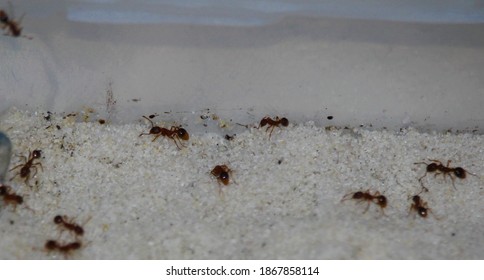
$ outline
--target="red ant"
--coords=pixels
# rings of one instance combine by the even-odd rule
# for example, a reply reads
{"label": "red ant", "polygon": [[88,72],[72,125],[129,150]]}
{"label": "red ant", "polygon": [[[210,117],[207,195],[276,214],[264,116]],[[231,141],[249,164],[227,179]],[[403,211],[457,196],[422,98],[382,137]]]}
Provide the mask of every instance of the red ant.
{"label": "red ant", "polygon": [[2,29],[6,29],[8,28],[7,32],[3,35],[14,37],[22,37],[26,38],[30,40],[32,39],[32,37],[21,35],[23,29],[20,25],[24,15],[22,15],[18,21],[11,19],[8,15],[4,10],[0,10],[0,21],[3,26],[1,26]]}
{"label": "red ant", "polygon": [[169,129],[157,126],[154,126],[154,124],[150,119],[145,116],[142,117],[146,119],[151,122],[151,128],[149,132],[147,133],[140,133],[139,137],[143,135],[155,135],[155,136],[152,141],[152,142],[156,140],[159,136],[164,136],[172,139],[175,143],[179,150],[180,149],[181,149],[176,140],[177,138],[182,147],[186,147],[179,141],[184,140],[186,141],[189,140],[189,136],[188,132],[184,129],[178,126],[173,126]]}
{"label": "red ant", "polygon": [[283,118],[279,118],[277,115],[276,117],[273,121],[273,119],[269,117],[265,117],[260,121],[259,128],[264,127],[262,126],[268,125],[266,132],[270,129],[271,129],[269,136],[269,140],[275,127],[279,127],[279,125],[281,125],[285,127],[287,127],[289,123],[288,119],[284,117]]}
{"label": "red ant", "polygon": [[[230,175],[228,174],[232,174],[232,170],[228,167],[225,165],[217,165],[212,169],[211,174],[212,175],[217,178],[217,180],[219,184],[221,183],[226,186],[227,185],[230,183]],[[222,190],[222,189],[220,186],[219,191],[220,194]]]}
{"label": "red ant", "polygon": [[49,240],[45,243],[44,247],[47,252],[57,251],[63,254],[66,259],[73,251],[78,250],[82,248],[82,244],[80,241],[70,242],[72,243],[61,244],[58,242],[54,240]]}
{"label": "red ant", "polygon": [[27,158],[23,156],[19,156],[24,159],[25,163],[24,164],[20,164],[9,170],[10,171],[19,168],[17,167],[21,167],[20,171],[13,177],[10,180],[10,181],[14,179],[19,174],[21,178],[25,178],[25,182],[27,185],[30,178],[30,174],[31,168],[34,168],[35,172],[32,176],[32,177],[36,175],[37,171],[37,165],[38,167],[39,165],[43,172],[43,168],[41,163],[34,163],[34,160],[40,158],[41,156],[41,150],[34,150],[33,152],[29,153],[28,161]]}
{"label": "red ant", "polygon": [[467,173],[474,176],[478,176],[476,175],[468,172],[464,169],[460,167],[453,168],[449,166],[452,160],[448,160],[447,164],[445,167],[440,161],[436,160],[429,159],[432,163],[421,162],[417,162],[413,164],[425,164],[426,166],[426,172],[423,176],[419,178],[419,181],[423,188],[423,184],[421,180],[429,173],[435,172],[434,178],[435,177],[440,174],[443,174],[444,179],[444,181],[447,175],[451,178],[454,189],[456,189],[454,184],[455,178],[451,175],[453,175],[460,179],[465,179]]}
{"label": "red ant", "polygon": [[382,195],[377,191],[372,195],[369,191],[369,189],[365,192],[360,191],[352,193],[349,193],[344,196],[341,201],[342,202],[346,200],[351,199],[359,200],[359,202],[367,201],[367,206],[364,212],[362,213],[366,213],[368,210],[371,202],[377,204],[380,208],[383,214],[385,214],[384,209],[387,205],[387,198],[383,195]]}
{"label": "red ant", "polygon": [[[70,231],[76,235],[77,236],[83,236],[84,234],[84,230],[82,226],[77,224],[73,222],[73,219],[70,219],[66,216],[57,215],[54,218],[53,222],[63,228],[61,229]],[[88,222],[91,219],[89,218],[84,224]]]}
{"label": "red ant", "polygon": [[420,193],[416,195],[415,194],[412,198],[413,203],[411,205],[409,212],[414,211],[420,216],[423,218],[427,217],[429,212],[433,214],[434,217],[438,220],[439,220],[432,212],[432,210],[427,206],[427,202],[423,201],[420,196],[420,195],[424,190],[429,191],[424,187]]}
{"label": "red ant", "polygon": [[[18,195],[12,191],[11,187],[10,186],[2,185],[0,183],[0,194],[3,198],[3,200],[6,205],[12,205],[14,209],[15,212],[17,205],[23,204],[24,201],[22,196]],[[26,208],[32,211],[34,211],[33,210],[26,206]]]}

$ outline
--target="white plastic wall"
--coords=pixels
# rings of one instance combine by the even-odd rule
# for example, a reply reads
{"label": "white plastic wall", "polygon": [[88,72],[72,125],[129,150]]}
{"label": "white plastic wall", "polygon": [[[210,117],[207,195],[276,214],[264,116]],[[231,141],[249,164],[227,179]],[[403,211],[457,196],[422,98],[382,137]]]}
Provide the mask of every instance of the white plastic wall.
{"label": "white plastic wall", "polygon": [[[369,1],[343,0],[335,1],[297,0],[234,1],[213,0],[195,1],[117,1],[113,0],[55,1],[23,1],[11,1],[17,18],[25,13],[22,23],[23,33],[33,39],[0,36],[0,112],[12,106],[24,108],[60,111],[76,111],[88,106],[106,114],[106,92],[110,86],[116,100],[113,120],[127,122],[140,119],[143,114],[170,112],[181,112],[185,121],[191,121],[191,115],[208,108],[222,117],[243,123],[257,121],[265,115],[283,115],[295,121],[313,120],[323,125],[369,125],[393,128],[412,126],[427,129],[483,130],[484,112],[484,1]],[[1,8],[11,13],[6,2]]]}

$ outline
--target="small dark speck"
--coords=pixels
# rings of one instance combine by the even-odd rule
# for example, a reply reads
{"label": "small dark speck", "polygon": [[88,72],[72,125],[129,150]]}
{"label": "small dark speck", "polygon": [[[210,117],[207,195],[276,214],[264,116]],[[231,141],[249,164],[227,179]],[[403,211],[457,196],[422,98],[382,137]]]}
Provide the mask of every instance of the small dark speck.
{"label": "small dark speck", "polygon": [[139,99],[134,98],[136,99],[131,99],[131,101],[136,102],[137,102],[141,101],[140,97]]}
{"label": "small dark speck", "polygon": [[56,125],[56,128],[59,130],[62,128],[58,125]]}
{"label": "small dark speck", "polygon": [[103,119],[99,119],[99,123],[101,124],[105,124],[106,121]]}
{"label": "small dark speck", "polygon": [[151,119],[152,119],[156,116],[153,114],[148,117]]}
{"label": "small dark speck", "polygon": [[10,225],[14,225],[15,221],[14,223],[14,220],[10,220],[9,223],[10,221]]}
{"label": "small dark speck", "polygon": [[453,233],[452,232],[451,236],[455,236],[457,234]]}
{"label": "small dark speck", "polygon": [[283,161],[283,159],[279,159],[278,162],[279,166]]}
{"label": "small dark speck", "polygon": [[332,120],[333,118],[333,116],[327,116],[328,121],[329,120]]}

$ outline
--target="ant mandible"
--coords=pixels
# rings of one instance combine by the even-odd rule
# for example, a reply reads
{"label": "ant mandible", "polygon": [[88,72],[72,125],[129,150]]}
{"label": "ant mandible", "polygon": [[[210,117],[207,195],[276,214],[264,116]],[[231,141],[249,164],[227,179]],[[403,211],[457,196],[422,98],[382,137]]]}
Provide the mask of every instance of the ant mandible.
{"label": "ant mandible", "polygon": [[380,194],[377,190],[373,195],[367,190],[366,192],[358,191],[353,193],[349,193],[344,196],[341,201],[342,202],[350,199],[359,200],[359,202],[367,201],[367,206],[364,212],[365,214],[368,210],[371,202],[372,202],[379,206],[383,214],[385,215],[384,210],[384,209],[387,205],[387,198],[383,195]]}
{"label": "ant mandible", "polygon": [[159,136],[164,136],[169,138],[173,140],[175,143],[178,149],[181,149],[179,145],[176,140],[178,139],[178,141],[182,147],[186,147],[181,143],[181,140],[185,140],[185,141],[189,140],[189,136],[188,132],[184,129],[178,126],[173,126],[169,129],[164,128],[159,126],[155,126],[153,122],[148,118],[145,116],[142,117],[146,119],[151,123],[151,128],[149,132],[147,133],[142,133],[138,136],[140,137],[143,135],[155,135],[155,136],[152,141],[152,142],[156,140]]}
{"label": "ant mandible", "polygon": [[271,130],[269,134],[269,140],[275,127],[279,127],[281,125],[285,127],[287,127],[289,123],[288,119],[284,117],[282,118],[280,118],[277,116],[273,119],[267,116],[260,121],[259,128],[266,126],[264,125],[268,125],[266,132],[270,129],[272,129]]}
{"label": "ant mandible", "polygon": [[434,178],[435,177],[440,174],[443,174],[444,181],[447,175],[451,178],[454,189],[456,189],[454,181],[455,180],[454,176],[460,179],[465,179],[467,173],[474,176],[478,176],[467,171],[461,167],[454,167],[456,168],[449,167],[451,160],[447,160],[447,165],[445,166],[438,160],[428,159],[432,163],[421,162],[417,162],[413,164],[426,164],[426,172],[423,176],[418,179],[422,186],[423,187],[422,179],[428,174],[426,173],[431,173],[435,172]]}
{"label": "ant mandible", "polygon": [[33,152],[29,152],[29,156],[28,159],[23,156],[19,156],[24,159],[25,163],[17,165],[8,171],[12,171],[20,167],[21,167],[20,171],[11,178],[10,181],[14,179],[19,174],[21,178],[25,178],[25,182],[27,185],[30,178],[31,167],[32,168],[34,168],[35,172],[32,176],[32,177],[36,175],[37,171],[37,165],[38,167],[39,165],[43,172],[43,169],[42,164],[38,162],[34,164],[34,160],[40,158],[41,156],[41,150],[34,150]]}
{"label": "ant mandible", "polygon": [[26,38],[30,40],[32,39],[32,37],[21,35],[23,29],[20,24],[22,20],[24,15],[23,15],[17,20],[10,19],[8,15],[4,10],[0,10],[0,23],[4,24],[0,28],[4,29],[8,28],[7,32],[3,35],[14,37],[22,37]]}

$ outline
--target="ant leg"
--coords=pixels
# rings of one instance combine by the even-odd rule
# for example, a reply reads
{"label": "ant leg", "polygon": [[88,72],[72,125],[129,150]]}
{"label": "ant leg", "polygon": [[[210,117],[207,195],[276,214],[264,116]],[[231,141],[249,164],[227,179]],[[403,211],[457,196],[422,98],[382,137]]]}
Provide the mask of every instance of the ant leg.
{"label": "ant leg", "polygon": [[152,142],[154,142],[157,138],[161,136],[162,134],[161,133],[157,135],[153,138]]}
{"label": "ant leg", "polygon": [[174,137],[172,138],[171,138],[174,142],[179,150],[181,150],[181,149],[178,144]]}
{"label": "ant leg", "polygon": [[11,181],[17,176],[21,173],[19,172],[15,174],[10,180]]}
{"label": "ant leg", "polygon": [[453,174],[449,174],[450,177],[452,181],[452,183],[454,190],[457,190],[455,186],[455,178],[451,175]]}
{"label": "ant leg", "polygon": [[275,126],[273,126],[272,125],[271,130],[269,134],[269,141],[271,138],[272,133],[274,130]]}
{"label": "ant leg", "polygon": [[18,168],[19,167],[23,166],[25,164],[20,164],[16,166],[9,170],[10,171],[12,171]]}
{"label": "ant leg", "polygon": [[361,214],[365,214],[369,209],[370,205],[370,200],[369,202],[368,200],[367,205],[363,213]]}
{"label": "ant leg", "polygon": [[39,162],[32,165],[33,166],[40,166],[40,167],[43,173],[43,167],[41,163]]}

